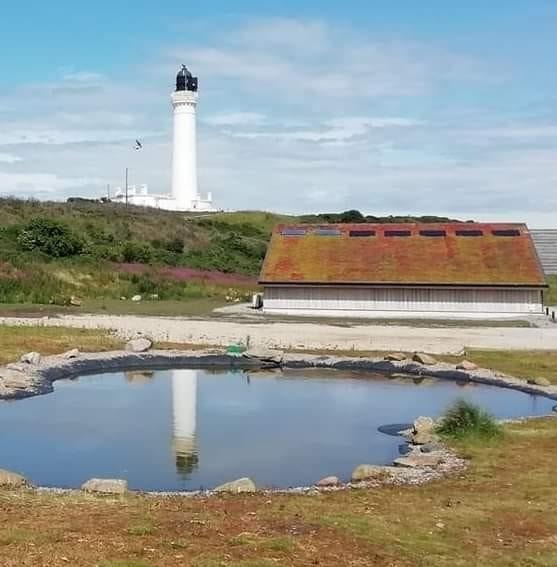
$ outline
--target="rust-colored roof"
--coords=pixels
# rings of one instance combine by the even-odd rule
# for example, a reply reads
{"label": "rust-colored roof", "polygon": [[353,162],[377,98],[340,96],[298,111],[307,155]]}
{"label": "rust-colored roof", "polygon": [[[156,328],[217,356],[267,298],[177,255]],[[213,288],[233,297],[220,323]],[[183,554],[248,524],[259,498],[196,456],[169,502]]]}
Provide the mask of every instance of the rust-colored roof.
{"label": "rust-colored roof", "polygon": [[[274,229],[259,280],[261,284],[270,283],[372,284],[459,285],[545,286],[544,275],[532,240],[525,224],[450,223],[424,224],[407,224],[339,224],[317,225],[279,225]],[[458,235],[456,231],[472,231],[473,235]]]}

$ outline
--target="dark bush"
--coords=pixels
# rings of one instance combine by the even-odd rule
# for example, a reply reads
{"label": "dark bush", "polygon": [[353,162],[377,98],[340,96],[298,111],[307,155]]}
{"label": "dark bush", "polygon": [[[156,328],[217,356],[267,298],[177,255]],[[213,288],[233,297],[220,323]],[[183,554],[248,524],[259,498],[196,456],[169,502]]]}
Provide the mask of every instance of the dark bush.
{"label": "dark bush", "polygon": [[17,239],[18,244],[21,249],[28,251],[38,251],[51,257],[58,258],[72,256],[80,254],[83,249],[83,241],[76,235],[72,231],[68,226],[52,219],[39,217],[32,220],[20,230]]}
{"label": "dark bush", "polygon": [[502,428],[491,415],[479,407],[471,403],[464,400],[457,400],[445,413],[440,424],[437,429],[438,433],[454,438],[459,439],[470,437],[475,437],[488,439],[500,436],[502,433]]}
{"label": "dark bush", "polygon": [[129,241],[124,244],[121,250],[121,257],[124,262],[135,263],[133,262],[144,263],[149,263],[152,255],[150,246],[141,242]]}

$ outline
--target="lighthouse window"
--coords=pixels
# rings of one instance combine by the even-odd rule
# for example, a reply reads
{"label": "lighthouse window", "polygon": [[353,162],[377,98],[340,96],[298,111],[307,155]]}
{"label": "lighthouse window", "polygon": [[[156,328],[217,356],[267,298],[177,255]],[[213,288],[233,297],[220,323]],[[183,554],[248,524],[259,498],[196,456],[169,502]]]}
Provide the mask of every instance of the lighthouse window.
{"label": "lighthouse window", "polygon": [[510,237],[519,236],[520,236],[520,231],[516,229],[499,229],[491,231],[494,236]]}
{"label": "lighthouse window", "polygon": [[284,236],[302,236],[306,234],[306,230],[305,229],[297,228],[286,228],[281,231],[281,235]]}

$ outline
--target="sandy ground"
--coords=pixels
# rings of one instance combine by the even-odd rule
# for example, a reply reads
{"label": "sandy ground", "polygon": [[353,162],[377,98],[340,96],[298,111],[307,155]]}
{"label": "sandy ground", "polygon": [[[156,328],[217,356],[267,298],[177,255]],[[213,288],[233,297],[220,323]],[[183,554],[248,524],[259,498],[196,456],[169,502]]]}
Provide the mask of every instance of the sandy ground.
{"label": "sandy ground", "polygon": [[65,315],[56,317],[30,318],[0,317],[0,324],[13,325],[66,327],[112,330],[125,339],[142,333],[157,341],[163,341],[226,346],[240,341],[258,347],[285,349],[305,349],[322,350],[326,349],[359,350],[421,351],[440,354],[460,353],[465,348],[544,350],[557,350],[557,326],[549,328],[483,328],[445,328],[362,325],[344,327],[323,323],[282,322],[278,323],[241,322],[179,318],[135,316],[88,315],[80,316]]}

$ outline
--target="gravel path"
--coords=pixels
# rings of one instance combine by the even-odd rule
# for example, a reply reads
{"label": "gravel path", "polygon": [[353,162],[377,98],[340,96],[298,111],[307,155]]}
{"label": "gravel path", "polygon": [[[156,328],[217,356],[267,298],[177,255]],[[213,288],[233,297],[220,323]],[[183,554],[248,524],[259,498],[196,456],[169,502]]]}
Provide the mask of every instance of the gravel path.
{"label": "gravel path", "polygon": [[184,342],[194,344],[227,345],[240,341],[245,342],[248,338],[251,346],[285,349],[305,349],[380,350],[423,351],[438,354],[461,352],[464,348],[543,350],[557,350],[557,326],[549,328],[483,328],[445,328],[362,325],[344,327],[323,323],[270,323],[240,322],[178,318],[137,316],[89,315],[79,316],[67,315],[55,317],[31,318],[0,317],[0,324],[13,325],[67,327],[110,330],[127,339],[140,334],[146,335],[157,341]]}

